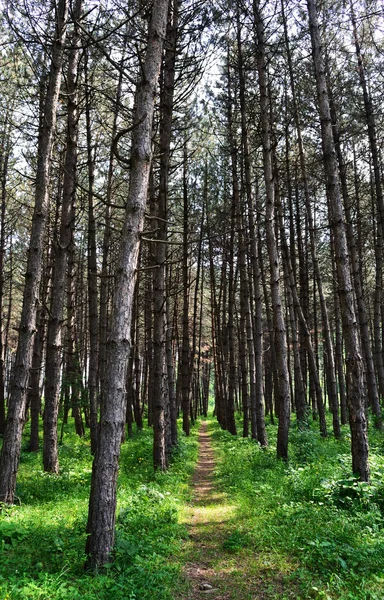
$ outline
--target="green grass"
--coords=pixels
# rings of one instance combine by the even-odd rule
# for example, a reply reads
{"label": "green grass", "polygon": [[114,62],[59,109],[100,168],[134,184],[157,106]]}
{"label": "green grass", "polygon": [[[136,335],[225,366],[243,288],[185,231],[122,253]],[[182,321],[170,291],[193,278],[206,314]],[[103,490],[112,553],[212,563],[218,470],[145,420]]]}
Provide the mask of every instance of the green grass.
{"label": "green grass", "polygon": [[[177,524],[179,511],[190,493],[189,481],[197,459],[197,439],[194,430],[189,440],[180,435],[180,443],[173,455],[171,467],[167,473],[154,473],[152,465],[152,431],[146,430],[137,433],[123,444],[119,477],[116,544],[113,562],[95,577],[83,572],[85,534],[91,472],[91,459],[89,449],[89,439],[80,440],[72,431],[73,426],[67,429],[60,451],[60,475],[52,475],[42,472],[41,455],[22,451],[17,488],[17,504],[11,507],[3,506],[0,513],[0,600],[74,600],[78,599],[97,600],[172,599],[174,584],[181,567],[175,557],[186,534],[185,526]],[[25,446],[28,439],[26,431]]]}
{"label": "green grass", "polygon": [[[220,488],[235,500],[239,508],[232,522],[232,530],[226,543],[228,550],[241,553],[244,546],[249,565],[254,560],[279,575],[286,597],[345,600],[381,600],[384,596],[384,447],[382,434],[371,431],[371,455],[372,485],[359,483],[351,475],[350,440],[346,427],[341,441],[321,438],[314,427],[301,432],[293,427],[290,437],[290,460],[288,464],[275,459],[276,427],[269,427],[270,446],[262,450],[253,440],[230,436],[211,423],[214,443],[218,458],[217,475]],[[277,593],[272,591],[262,598],[283,598],[282,592]],[[297,589],[294,596],[289,596],[289,589]]]}
{"label": "green grass", "polygon": [[[222,432],[214,421],[209,422],[217,458],[216,477],[219,492],[235,507],[220,530],[217,564],[223,566],[222,581],[231,587],[231,598],[242,600],[254,597],[255,589],[263,600],[306,599],[351,600],[382,600],[384,596],[384,440],[382,433],[370,430],[372,484],[368,485],[357,482],[351,475],[350,440],[346,427],[341,441],[320,438],[315,425],[300,433],[294,426],[290,435],[290,460],[288,464],[275,460],[276,427],[268,427],[270,446],[263,450],[254,441]],[[191,494],[190,480],[197,458],[197,438],[195,429],[189,439],[182,436],[168,473],[154,473],[152,466],[152,432],[148,430],[137,433],[123,445],[119,478],[116,544],[113,562],[94,577],[83,572],[85,533],[91,469],[89,439],[80,440],[69,425],[60,450],[60,476],[49,475],[42,472],[41,455],[22,452],[18,481],[16,506],[0,506],[0,600],[147,600],[171,600],[179,597],[181,571],[186,554],[180,551],[187,534],[183,509]]]}

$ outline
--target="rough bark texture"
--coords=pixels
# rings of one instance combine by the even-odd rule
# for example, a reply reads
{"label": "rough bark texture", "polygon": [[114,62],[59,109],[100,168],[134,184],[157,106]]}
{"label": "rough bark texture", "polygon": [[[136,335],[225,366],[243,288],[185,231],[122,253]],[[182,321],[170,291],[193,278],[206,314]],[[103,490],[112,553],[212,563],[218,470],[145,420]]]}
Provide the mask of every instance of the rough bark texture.
{"label": "rough bark texture", "polygon": [[264,28],[259,6],[257,0],[253,2],[257,44],[257,66],[259,77],[262,139],[263,150],[264,177],[266,193],[266,235],[270,267],[271,289],[271,296],[273,312],[276,360],[278,379],[278,412],[279,420],[277,446],[277,456],[284,459],[288,459],[288,439],[291,399],[288,366],[286,331],[281,297],[280,282],[280,262],[277,247],[274,216],[275,210],[275,190],[270,133],[266,70],[266,63],[264,33]]}
{"label": "rough bark texture", "polygon": [[351,430],[352,464],[353,472],[357,474],[363,482],[369,480],[367,427],[365,411],[364,374],[364,367],[361,354],[359,333],[354,304],[354,293],[351,277],[351,272],[338,174],[338,167],[332,131],[332,126],[328,94],[315,0],[307,0],[314,67],[315,71],[323,148],[323,156],[330,210],[330,223],[334,237],[335,257],[338,278],[342,323],[346,354],[346,372],[348,392],[349,421]]}
{"label": "rough bark texture", "polygon": [[0,461],[0,501],[12,503],[14,499],[17,472],[20,453],[22,432],[24,427],[28,380],[32,357],[33,343],[36,324],[36,313],[38,304],[42,265],[43,240],[48,209],[51,155],[56,125],[56,113],[61,77],[61,68],[66,31],[68,8],[67,0],[59,0],[57,7],[57,21],[52,49],[52,56],[49,81],[44,110],[44,121],[38,143],[38,154],[34,211],[29,245],[22,311],[20,322],[18,345],[15,362],[6,428]]}
{"label": "rough bark texture", "polygon": [[90,98],[90,91],[88,82],[86,79],[86,120],[87,142],[88,184],[88,251],[87,255],[88,277],[89,337],[89,355],[88,378],[90,422],[91,446],[91,451],[94,456],[97,445],[98,411],[98,373],[99,339],[98,296],[97,273],[96,223],[94,212],[93,198],[94,190],[94,150],[92,146],[92,130]]}
{"label": "rough bark texture", "polygon": [[[71,40],[71,47],[68,65],[67,84],[68,101],[67,132],[66,140],[67,144],[64,169],[60,230],[58,239],[53,246],[53,259],[52,293],[48,324],[47,339],[44,421],[44,435],[43,458],[44,471],[58,473],[59,468],[57,436],[57,429],[62,361],[62,329],[68,249],[71,241],[72,231],[71,222],[76,186],[77,148],[78,115],[77,100],[77,69],[78,65],[80,37],[76,25]],[[75,19],[80,17],[82,0],[78,0],[73,8]],[[57,198],[58,204],[61,198]]]}
{"label": "rough bark texture", "polygon": [[[376,125],[372,103],[366,79],[363,58],[358,33],[356,19],[352,2],[350,3],[351,16],[360,83],[363,95],[365,115],[372,160],[378,218],[378,230],[375,253],[378,260],[376,271],[375,307],[374,316],[375,358],[381,396],[384,396],[384,363],[382,351],[382,318],[381,314],[382,304],[382,274],[383,252],[384,204],[381,169],[377,139]],[[366,357],[368,390],[371,406],[376,418],[376,425],[381,427],[381,411],[375,377],[375,371],[369,343],[369,335],[366,316],[364,314],[364,296],[357,290],[359,305],[360,326],[364,328],[362,332],[362,342]]]}
{"label": "rough bark texture", "polygon": [[103,253],[101,271],[100,294],[99,333],[99,346],[98,377],[100,385],[100,394],[103,395],[105,376],[107,345],[109,306],[109,298],[110,284],[109,271],[111,236],[111,204],[113,196],[114,162],[114,154],[113,150],[114,142],[117,132],[117,126],[122,89],[124,69],[123,69],[127,39],[125,36],[120,65],[119,77],[116,90],[115,105],[111,134],[112,140],[109,156],[109,160],[106,192],[105,221],[103,236]]}
{"label": "rough bark texture", "polygon": [[113,308],[110,323],[110,334],[108,342],[105,387],[101,411],[98,448],[94,459],[92,477],[88,519],[86,552],[88,556],[86,566],[94,570],[106,563],[110,558],[114,542],[117,476],[121,442],[125,419],[125,388],[127,365],[130,349],[130,335],[136,271],[141,233],[143,228],[152,155],[152,129],[155,95],[160,70],[168,13],[168,0],[154,0],[148,35],[148,44],[143,69],[143,77],[138,86],[132,140],[130,181],[115,282]]}
{"label": "rough bark texture", "polygon": [[182,334],[181,373],[183,430],[187,437],[190,433],[190,401],[189,378],[189,355],[190,351],[189,344],[189,298],[188,263],[188,201],[187,178],[187,148],[185,142],[184,152],[183,175],[183,257],[182,270],[183,292]]}
{"label": "rough bark texture", "polygon": [[[4,281],[4,268],[5,246],[5,225],[6,203],[7,194],[6,193],[6,186],[10,147],[10,139],[6,130],[1,138],[0,157],[1,200],[0,235],[0,434],[4,434],[5,424],[5,364],[6,348],[4,342],[3,317]],[[8,129],[8,125],[6,122],[6,129]]]}
{"label": "rough bark texture", "polygon": [[[169,396],[168,373],[166,357],[166,334],[169,325],[167,321],[166,274],[167,247],[166,241],[167,235],[168,178],[171,140],[173,103],[175,76],[176,45],[178,21],[178,0],[171,3],[172,5],[168,20],[167,37],[167,46],[163,68],[163,77],[160,101],[161,118],[160,127],[160,164],[159,191],[156,215],[158,219],[156,223],[157,233],[156,237],[159,241],[155,246],[155,267],[153,271],[154,313],[154,333],[153,338],[154,360],[153,364],[154,368],[153,382],[154,390],[153,422],[154,436],[153,457],[155,469],[165,470],[168,464],[167,431],[167,424],[165,416],[170,401]],[[174,418],[173,410],[170,416]]]}
{"label": "rough bark texture", "polygon": [[[352,222],[351,207],[348,189],[346,167],[342,151],[336,109],[333,101],[332,94],[330,94],[330,107],[332,122],[332,130],[335,144],[335,148],[339,169],[341,189],[346,219],[346,232],[354,285],[362,349],[365,365],[368,400],[375,418],[375,426],[380,429],[382,427],[381,410],[379,398],[379,392],[376,379],[376,373],[371,344],[369,328],[368,316],[366,308],[365,295],[361,274]],[[380,319],[379,329],[381,329],[381,314]]]}

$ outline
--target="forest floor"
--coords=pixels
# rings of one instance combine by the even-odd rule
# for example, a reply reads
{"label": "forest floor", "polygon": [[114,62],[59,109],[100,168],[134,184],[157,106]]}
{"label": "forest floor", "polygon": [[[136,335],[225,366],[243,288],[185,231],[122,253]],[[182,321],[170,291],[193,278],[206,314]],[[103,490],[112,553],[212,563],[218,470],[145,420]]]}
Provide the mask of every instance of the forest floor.
{"label": "forest floor", "polygon": [[241,531],[244,527],[244,537],[246,537],[246,523],[237,504],[226,494],[220,491],[220,487],[215,479],[215,457],[207,424],[203,421],[199,433],[199,458],[193,478],[193,494],[191,504],[187,507],[184,519],[190,536],[184,547],[185,557],[184,575],[187,582],[187,591],[180,594],[179,599],[190,600],[209,598],[216,600],[271,600],[277,598],[296,597],[296,592],[292,590],[288,591],[284,585],[278,571],[271,572],[265,565],[260,563],[259,557],[242,546]]}

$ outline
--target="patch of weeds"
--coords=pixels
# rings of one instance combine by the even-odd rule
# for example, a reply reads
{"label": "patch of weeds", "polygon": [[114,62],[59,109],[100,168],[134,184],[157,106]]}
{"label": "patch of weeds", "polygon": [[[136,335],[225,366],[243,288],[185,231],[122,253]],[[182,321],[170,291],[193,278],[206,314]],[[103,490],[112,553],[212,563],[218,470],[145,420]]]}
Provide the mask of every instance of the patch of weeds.
{"label": "patch of weeds", "polygon": [[21,503],[17,506],[1,505],[0,540],[3,558],[0,562],[0,598],[10,600],[76,600],[82,598],[86,600],[129,600],[173,600],[180,565],[172,557],[185,537],[185,527],[178,524],[178,513],[181,502],[188,497],[189,482],[197,456],[198,443],[195,430],[188,439],[181,436],[178,450],[174,453],[169,471],[164,474],[154,473],[152,465],[152,430],[145,430],[137,433],[123,445],[119,472],[118,497],[119,514],[114,563],[94,577],[84,573],[86,526],[92,458],[90,454],[89,439],[76,437],[71,420],[64,430],[63,444],[60,448],[60,475],[43,474],[41,466],[42,460],[41,453],[22,452],[17,492]]}
{"label": "patch of weeds", "polygon": [[[276,460],[274,447],[264,450],[250,440],[243,440],[218,431],[212,438],[220,461],[217,471],[223,490],[233,497],[239,507],[237,522],[247,528],[249,552],[262,564],[266,556],[282,566],[282,574],[288,577],[291,568],[292,584],[301,588],[296,597],[335,600],[376,600],[383,598],[384,579],[380,575],[384,561],[384,463],[382,439],[376,431],[370,430],[373,440],[370,457],[372,478],[369,485],[358,481],[351,476],[350,440],[347,428],[343,429],[342,440],[321,439],[315,424],[303,430],[293,429],[290,435],[289,465]],[[236,534],[226,542],[237,550],[240,537]],[[267,433],[276,435],[270,425]]]}
{"label": "patch of weeds", "polygon": [[235,553],[239,551],[244,548],[248,547],[250,544],[250,538],[248,534],[244,531],[240,529],[234,531],[225,539],[223,543],[223,547],[230,552]]}

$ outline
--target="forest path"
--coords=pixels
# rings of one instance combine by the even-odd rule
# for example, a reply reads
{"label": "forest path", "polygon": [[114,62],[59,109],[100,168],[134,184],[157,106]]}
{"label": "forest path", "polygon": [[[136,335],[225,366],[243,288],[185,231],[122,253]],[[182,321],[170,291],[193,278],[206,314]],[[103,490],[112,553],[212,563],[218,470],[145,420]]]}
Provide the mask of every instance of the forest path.
{"label": "forest path", "polygon": [[238,508],[228,496],[217,489],[214,479],[215,459],[207,424],[203,421],[199,434],[199,458],[193,478],[193,499],[186,511],[185,520],[189,533],[189,537],[184,549],[185,555],[184,575],[189,589],[178,597],[184,600],[193,600],[208,597],[214,600],[240,600],[263,599],[268,597],[260,588],[262,573],[258,567],[257,560],[251,558],[249,552],[231,552],[231,541],[240,536],[245,524],[239,514]]}
{"label": "forest path", "polygon": [[224,573],[228,576],[231,570],[231,565],[226,563],[223,556],[223,543],[229,522],[235,508],[229,501],[227,497],[215,488],[214,477],[215,459],[207,424],[203,421],[199,433],[199,456],[193,479],[193,496],[191,505],[186,510],[185,521],[188,528],[189,537],[185,547],[186,561],[184,572],[190,588],[187,594],[181,597],[189,600],[200,599],[208,596],[214,600],[226,600],[234,597],[228,593],[226,582],[227,577],[223,577]]}
{"label": "forest path", "polygon": [[186,509],[183,519],[188,528],[189,536],[185,544],[182,558],[184,565],[184,577],[187,589],[180,590],[175,596],[175,600],[201,600],[206,597],[215,600],[283,600],[300,597],[293,583],[287,586],[284,575],[269,553],[247,547],[246,540],[248,523],[247,514],[226,494],[218,490],[215,480],[215,458],[207,423],[203,421],[199,433],[199,456],[193,479],[193,494],[192,501]]}

